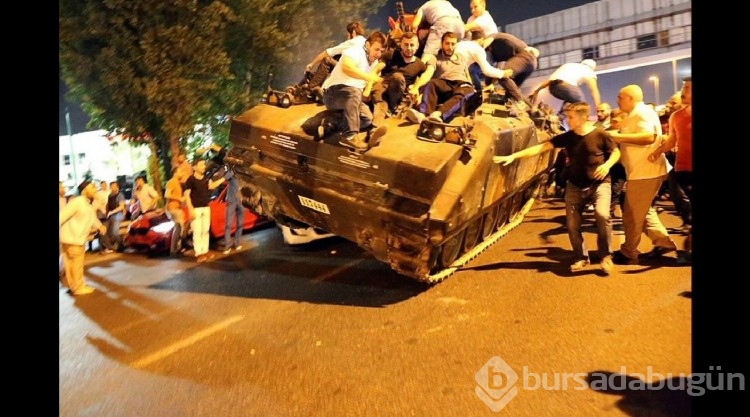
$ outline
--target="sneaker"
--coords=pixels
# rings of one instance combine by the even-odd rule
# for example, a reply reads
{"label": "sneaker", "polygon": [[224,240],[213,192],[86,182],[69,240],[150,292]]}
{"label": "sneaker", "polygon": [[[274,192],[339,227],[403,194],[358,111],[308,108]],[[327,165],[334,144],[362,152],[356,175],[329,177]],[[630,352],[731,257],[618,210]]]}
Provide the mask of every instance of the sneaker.
{"label": "sneaker", "polygon": [[424,114],[413,108],[409,108],[406,112],[406,118],[410,121],[417,124],[421,124],[422,121],[425,120],[426,116]]}
{"label": "sneaker", "polygon": [[317,140],[321,140],[335,131],[335,127],[332,122],[324,118],[321,122],[317,129]]}
{"label": "sneaker", "polygon": [[603,257],[599,265],[602,272],[607,275],[611,275],[610,274],[614,266],[611,254]]}
{"label": "sneaker", "polygon": [[198,263],[202,263],[208,261],[208,257],[205,255],[201,255],[196,258],[196,259]]}
{"label": "sneaker", "polygon": [[227,248],[229,249],[225,249],[222,253],[225,255],[226,255],[230,254],[231,250],[232,249]]}
{"label": "sneaker", "polygon": [[683,251],[683,252],[679,254],[675,262],[679,265],[690,265],[692,262],[692,256],[691,252],[689,252]]}
{"label": "sneaker", "polygon": [[442,115],[441,112],[437,111],[433,111],[428,117],[429,120],[441,123],[443,123]]}
{"label": "sneaker", "polygon": [[370,147],[374,147],[378,145],[381,139],[387,132],[387,126],[380,126],[368,132],[370,136],[368,142]]}
{"label": "sneaker", "polygon": [[663,255],[677,250],[677,246],[673,243],[672,245],[666,246],[656,246],[648,253],[645,256],[650,259],[658,259]]}
{"label": "sneaker", "polygon": [[361,140],[356,133],[354,133],[342,138],[339,142],[339,144],[343,145],[358,151],[363,151],[368,149],[368,145]]}
{"label": "sneaker", "polygon": [[613,253],[612,257],[612,261],[614,264],[621,265],[638,265],[638,259],[628,258],[630,257],[625,256],[622,252],[618,250]]}
{"label": "sneaker", "polygon": [[87,285],[85,285],[81,287],[74,291],[69,292],[73,295],[84,295],[89,294],[94,292],[95,290],[94,288]]}
{"label": "sneaker", "polygon": [[581,259],[571,264],[569,268],[571,272],[579,271],[589,265],[589,260],[587,259]]}
{"label": "sneaker", "polygon": [[242,245],[238,245],[233,249],[236,251],[238,251],[242,249],[243,247]]}
{"label": "sneaker", "polygon": [[105,249],[100,252],[103,254],[110,254],[114,252],[114,250],[110,249]]}
{"label": "sneaker", "polygon": [[324,91],[323,91],[322,87],[318,86],[311,89],[311,96],[316,102],[321,103],[323,102]]}

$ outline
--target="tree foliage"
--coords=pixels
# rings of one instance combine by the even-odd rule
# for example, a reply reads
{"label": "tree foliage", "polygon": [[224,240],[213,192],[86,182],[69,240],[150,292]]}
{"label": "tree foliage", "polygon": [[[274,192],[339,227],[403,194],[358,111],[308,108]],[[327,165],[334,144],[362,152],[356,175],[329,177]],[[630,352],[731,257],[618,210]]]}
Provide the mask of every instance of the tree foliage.
{"label": "tree foliage", "polygon": [[154,141],[167,172],[174,157],[185,147],[187,139],[199,125],[207,126],[226,144],[229,118],[255,104],[268,87],[271,73],[274,88],[280,88],[300,80],[306,63],[321,50],[344,39],[346,24],[375,12],[387,0],[224,0],[60,0],[59,51],[62,76],[69,89],[68,97],[79,103],[91,117],[91,125],[119,134],[138,144]]}

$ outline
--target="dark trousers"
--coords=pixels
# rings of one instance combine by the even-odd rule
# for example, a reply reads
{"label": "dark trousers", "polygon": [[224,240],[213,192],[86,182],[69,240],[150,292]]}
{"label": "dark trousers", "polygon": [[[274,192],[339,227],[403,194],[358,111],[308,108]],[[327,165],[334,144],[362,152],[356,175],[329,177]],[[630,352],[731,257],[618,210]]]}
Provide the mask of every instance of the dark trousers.
{"label": "dark trousers", "polygon": [[473,95],[475,91],[472,84],[462,81],[456,81],[432,78],[424,88],[422,102],[419,106],[419,111],[428,115],[435,111],[440,111],[443,120],[447,122],[454,116],[459,113],[464,102]]}
{"label": "dark trousers", "polygon": [[[372,124],[373,115],[368,106],[362,100],[362,90],[354,87],[339,84],[332,86],[325,91],[323,98],[323,102],[328,110],[343,110],[343,120],[345,128],[341,130],[347,135],[359,133],[361,129],[368,129]],[[337,120],[336,126],[342,126]]]}

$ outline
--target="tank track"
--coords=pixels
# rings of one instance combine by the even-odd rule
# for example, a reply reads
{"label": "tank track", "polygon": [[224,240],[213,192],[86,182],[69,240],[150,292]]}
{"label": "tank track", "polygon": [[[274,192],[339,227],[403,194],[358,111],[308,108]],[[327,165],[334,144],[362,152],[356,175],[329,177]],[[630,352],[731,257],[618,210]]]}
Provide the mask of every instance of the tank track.
{"label": "tank track", "polygon": [[473,248],[459,257],[447,268],[443,269],[419,279],[420,280],[431,284],[435,284],[450,276],[467,263],[472,260],[489,247],[495,243],[509,232],[520,224],[531,209],[535,201],[533,196],[527,200],[517,214],[504,225]]}

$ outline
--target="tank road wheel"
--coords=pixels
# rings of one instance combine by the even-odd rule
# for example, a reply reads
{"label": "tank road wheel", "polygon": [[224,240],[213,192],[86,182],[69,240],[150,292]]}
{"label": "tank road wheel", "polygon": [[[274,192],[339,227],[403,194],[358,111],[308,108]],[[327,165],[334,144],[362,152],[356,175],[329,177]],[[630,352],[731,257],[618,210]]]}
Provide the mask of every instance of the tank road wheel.
{"label": "tank road wheel", "polygon": [[438,261],[440,268],[447,268],[457,259],[460,253],[466,229],[463,230],[443,243],[440,250]]}
{"label": "tank road wheel", "polygon": [[480,217],[470,223],[466,228],[462,249],[461,253],[465,253],[471,250],[476,245],[482,230],[482,217]]}
{"label": "tank road wheel", "polygon": [[524,192],[518,192],[512,197],[512,201],[510,205],[510,211],[509,221],[513,221],[517,216],[521,210],[524,202]]}
{"label": "tank road wheel", "polygon": [[524,200],[522,203],[523,205],[527,201],[532,198],[536,198],[539,194],[542,182],[542,178],[539,178],[523,192],[524,196]]}
{"label": "tank road wheel", "polygon": [[497,225],[500,209],[501,204],[496,204],[489,212],[484,215],[483,225],[482,228],[481,240],[484,240],[494,232]]}
{"label": "tank road wheel", "polygon": [[496,230],[500,229],[508,223],[510,218],[510,208],[512,200],[510,199],[506,199],[499,205],[499,209],[498,216],[496,226]]}

